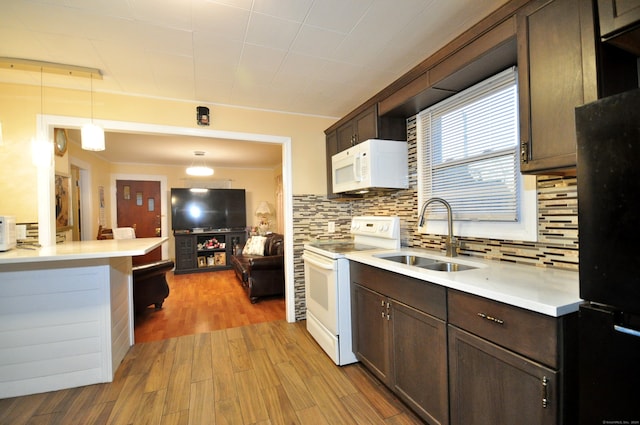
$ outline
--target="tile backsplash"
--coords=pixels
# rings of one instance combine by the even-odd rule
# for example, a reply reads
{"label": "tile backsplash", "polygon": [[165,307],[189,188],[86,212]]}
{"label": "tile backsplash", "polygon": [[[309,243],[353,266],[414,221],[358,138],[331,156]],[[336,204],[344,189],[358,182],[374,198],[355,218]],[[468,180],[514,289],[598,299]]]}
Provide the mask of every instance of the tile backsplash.
{"label": "tile backsplash", "polygon": [[[304,319],[304,270],[301,256],[304,242],[311,238],[325,239],[349,236],[350,221],[352,216],[369,215],[398,215],[401,222],[401,242],[403,246],[438,249],[444,251],[444,236],[434,235],[422,235],[417,232],[418,208],[417,202],[415,120],[408,120],[409,166],[409,189],[390,192],[379,192],[358,200],[346,201],[333,201],[319,195],[294,195],[293,200],[295,289],[296,293],[296,320]],[[458,238],[462,245],[458,254],[543,267],[553,267],[578,271],[577,177],[537,176],[538,229],[538,242],[530,242],[477,238]],[[329,233],[327,225],[330,221],[335,223],[335,233]]]}

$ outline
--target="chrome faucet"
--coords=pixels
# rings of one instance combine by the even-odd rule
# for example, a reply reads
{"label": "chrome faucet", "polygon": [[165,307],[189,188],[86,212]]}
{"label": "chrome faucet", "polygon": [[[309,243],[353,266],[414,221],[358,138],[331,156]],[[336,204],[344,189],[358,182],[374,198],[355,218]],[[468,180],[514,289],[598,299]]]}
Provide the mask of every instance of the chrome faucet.
{"label": "chrome faucet", "polygon": [[446,252],[447,257],[453,257],[457,256],[457,240],[453,234],[453,227],[452,210],[450,204],[445,200],[441,198],[434,197],[425,202],[422,208],[419,218],[418,227],[420,227],[423,225],[426,208],[432,203],[439,202],[443,204],[447,210],[448,222],[448,236],[445,244]]}

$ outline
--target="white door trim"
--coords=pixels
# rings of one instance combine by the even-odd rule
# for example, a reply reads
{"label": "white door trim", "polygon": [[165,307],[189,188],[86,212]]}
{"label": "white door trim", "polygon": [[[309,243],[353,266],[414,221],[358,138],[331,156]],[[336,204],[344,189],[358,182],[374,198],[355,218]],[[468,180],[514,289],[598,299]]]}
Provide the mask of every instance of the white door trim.
{"label": "white door trim", "polygon": [[[292,142],[290,137],[262,134],[226,131],[210,129],[172,126],[131,122],[104,120],[94,120],[96,124],[100,125],[107,131],[146,133],[192,136],[281,144],[282,148],[282,165],[285,227],[284,231],[285,245],[285,284],[286,316],[287,322],[295,322],[295,314],[293,248],[293,217],[292,170]],[[38,178],[38,200],[40,243],[44,245],[55,245],[55,218],[52,212],[52,204],[54,172],[52,167],[48,170],[49,179]],[[43,135],[48,140],[53,141],[53,128],[60,127],[75,129],[79,129],[87,122],[87,118],[50,115],[44,115],[37,119],[38,133]],[[39,168],[43,174],[47,171]],[[116,202],[112,197],[112,205]]]}

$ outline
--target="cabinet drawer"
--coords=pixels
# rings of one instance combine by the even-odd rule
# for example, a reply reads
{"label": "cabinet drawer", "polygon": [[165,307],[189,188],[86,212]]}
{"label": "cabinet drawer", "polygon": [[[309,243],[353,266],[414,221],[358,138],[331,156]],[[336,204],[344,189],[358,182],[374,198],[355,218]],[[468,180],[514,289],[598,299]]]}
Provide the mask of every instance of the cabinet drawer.
{"label": "cabinet drawer", "polygon": [[558,367],[558,322],[555,318],[480,297],[456,291],[449,290],[448,307],[449,323],[530,358],[552,367]]}
{"label": "cabinet drawer", "polygon": [[352,261],[350,261],[350,277],[352,282],[401,302],[411,307],[436,317],[443,320],[446,318],[446,289],[439,285],[409,277]]}

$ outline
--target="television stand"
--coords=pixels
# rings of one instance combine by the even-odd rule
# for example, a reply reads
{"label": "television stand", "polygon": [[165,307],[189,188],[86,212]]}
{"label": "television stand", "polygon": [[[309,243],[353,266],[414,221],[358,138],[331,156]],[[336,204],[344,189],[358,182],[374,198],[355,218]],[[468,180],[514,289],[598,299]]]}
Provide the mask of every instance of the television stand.
{"label": "television stand", "polygon": [[217,230],[215,231],[207,231],[188,233],[174,232],[175,244],[175,254],[176,258],[174,274],[180,274],[193,273],[231,269],[230,259],[234,252],[234,246],[243,246],[246,241],[246,231],[242,230]]}

